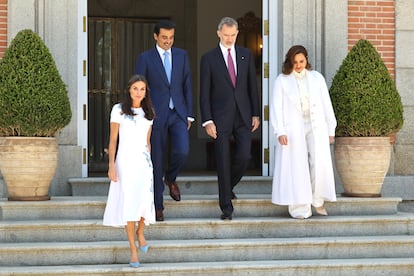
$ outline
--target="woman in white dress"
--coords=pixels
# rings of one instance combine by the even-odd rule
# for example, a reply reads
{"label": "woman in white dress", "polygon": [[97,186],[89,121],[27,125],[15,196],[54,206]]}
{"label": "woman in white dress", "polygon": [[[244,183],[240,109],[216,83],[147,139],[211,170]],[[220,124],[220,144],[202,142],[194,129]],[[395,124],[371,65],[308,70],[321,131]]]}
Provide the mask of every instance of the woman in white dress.
{"label": "woman in white dress", "polygon": [[283,64],[282,74],[278,76],[275,82],[272,98],[270,102],[270,118],[277,140],[275,148],[276,155],[272,191],[272,203],[282,205],[288,205],[289,214],[294,218],[304,219],[312,215],[311,205],[319,215],[328,215],[324,205],[325,200],[332,201],[336,200],[335,186],[330,147],[334,140],[336,121],[327,86],[324,77],[316,71],[312,70],[308,60],[307,50],[301,44],[290,47]]}
{"label": "woman in white dress", "polygon": [[[155,222],[155,214],[153,188],[153,169],[150,154],[150,139],[153,119],[155,115],[152,105],[146,79],[140,75],[134,75],[129,81],[122,102],[114,105],[111,112],[110,125],[109,162],[108,175],[111,181],[102,225],[117,227],[125,227],[130,247],[131,254],[130,267],[139,267],[139,263],[135,236],[137,236],[140,251],[147,252],[148,248],[144,235],[144,227]],[[118,137],[119,141],[117,150]]]}

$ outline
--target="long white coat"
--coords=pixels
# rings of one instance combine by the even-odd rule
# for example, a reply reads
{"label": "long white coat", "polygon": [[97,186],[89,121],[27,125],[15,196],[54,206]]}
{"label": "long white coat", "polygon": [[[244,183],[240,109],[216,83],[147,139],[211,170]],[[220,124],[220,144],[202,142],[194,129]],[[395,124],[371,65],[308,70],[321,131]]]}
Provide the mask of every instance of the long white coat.
{"label": "long white coat", "polygon": [[[276,140],[275,152],[276,156],[272,190],[272,202],[279,205],[312,204],[312,192],[305,136],[304,122],[302,114],[299,92],[294,74],[286,75],[280,73],[275,82],[272,98],[270,102],[270,118]],[[315,142],[315,193],[324,199],[330,201],[335,201],[336,197],[334,177],[329,140],[329,136],[335,136],[336,121],[327,86],[324,77],[316,71],[307,70],[306,75],[309,95],[310,113],[311,124]],[[288,135],[288,145],[281,146],[277,138],[282,135]]]}

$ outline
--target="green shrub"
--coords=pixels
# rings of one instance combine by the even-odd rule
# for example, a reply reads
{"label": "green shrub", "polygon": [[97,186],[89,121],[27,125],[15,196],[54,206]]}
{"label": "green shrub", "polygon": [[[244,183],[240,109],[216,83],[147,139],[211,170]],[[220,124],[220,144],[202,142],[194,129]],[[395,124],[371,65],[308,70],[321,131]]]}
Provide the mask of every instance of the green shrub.
{"label": "green shrub", "polygon": [[70,122],[72,114],[65,84],[62,80],[52,56],[48,49],[42,40],[37,34],[30,30],[22,30],[16,36],[6,50],[0,64],[0,136],[28,136],[49,137],[53,136]]}
{"label": "green shrub", "polygon": [[364,137],[387,136],[394,132],[398,131],[403,125],[403,108],[400,96],[392,79],[385,65],[380,56],[372,44],[368,40],[361,39],[353,47],[343,61],[343,62],[333,79],[330,89],[330,94],[337,121],[336,136],[341,137]]}

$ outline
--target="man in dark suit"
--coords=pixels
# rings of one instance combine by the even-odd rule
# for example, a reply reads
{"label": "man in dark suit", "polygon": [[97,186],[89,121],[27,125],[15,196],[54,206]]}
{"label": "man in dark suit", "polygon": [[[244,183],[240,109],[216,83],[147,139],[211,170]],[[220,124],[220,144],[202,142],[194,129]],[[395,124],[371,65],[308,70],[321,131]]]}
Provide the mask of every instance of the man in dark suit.
{"label": "man in dark suit", "polygon": [[[135,65],[135,73],[140,74],[145,76],[148,82],[150,90],[151,98],[156,114],[153,124],[153,128],[151,138],[151,153],[154,170],[154,197],[156,212],[156,221],[164,221],[163,209],[164,210],[163,200],[164,183],[169,187],[170,195],[174,200],[179,201],[181,197],[179,188],[176,182],[176,178],[184,164],[187,158],[189,151],[189,135],[188,131],[191,126],[191,122],[194,121],[192,107],[192,84],[188,54],[185,50],[173,47],[176,26],[173,22],[166,20],[162,20],[154,27],[154,37],[156,44],[154,48],[140,54]],[[164,170],[167,150],[171,152],[166,169]]]}
{"label": "man in dark suit", "polygon": [[[259,126],[260,122],[259,113],[259,99],[253,54],[246,48],[235,46],[238,30],[237,21],[232,18],[226,17],[219,22],[217,33],[220,40],[219,45],[202,56],[200,67],[200,106],[203,125],[207,134],[215,140],[215,151],[217,168],[219,192],[219,203],[222,211],[221,219],[232,219],[233,208],[232,201],[236,196],[232,190],[242,177],[249,163],[251,156],[251,135]],[[235,151],[231,157],[230,143],[233,138],[235,143]]]}

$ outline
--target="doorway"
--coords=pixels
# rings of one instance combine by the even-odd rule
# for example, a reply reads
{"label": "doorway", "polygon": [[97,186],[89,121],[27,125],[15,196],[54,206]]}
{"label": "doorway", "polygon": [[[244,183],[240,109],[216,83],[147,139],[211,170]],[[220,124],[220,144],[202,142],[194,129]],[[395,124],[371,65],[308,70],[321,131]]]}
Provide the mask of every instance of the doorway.
{"label": "doorway", "polygon": [[148,49],[153,46],[153,29],[156,21],[150,20],[123,18],[116,18],[88,17],[88,24],[88,100],[88,175],[93,176],[106,175],[108,167],[108,161],[107,148],[109,144],[109,122],[111,109],[113,105],[121,100],[122,92],[125,88],[125,84],[133,73],[135,54]]}
{"label": "doorway", "polygon": [[[231,16],[238,20],[240,32],[237,43],[251,49],[256,58],[257,76],[260,94],[262,81],[261,38],[261,0],[232,0],[224,5],[220,0],[214,0],[217,5],[208,1],[178,0],[173,1],[163,0],[146,3],[144,10],[140,5],[141,1],[131,0],[110,1],[106,0],[88,0],[88,176],[105,176],[107,172],[108,161],[107,148],[109,141],[109,118],[112,105],[120,101],[120,97],[127,81],[132,74],[136,58],[141,52],[154,47],[153,32],[154,25],[160,18],[172,19],[177,25],[176,36],[174,46],[186,49],[189,54],[193,80],[193,107],[196,119],[190,131],[190,154],[181,175],[215,175],[215,160],[212,140],[206,135],[199,120],[198,88],[199,60],[205,50],[217,46],[217,38],[215,32],[219,19],[224,16]],[[262,130],[260,129],[254,133],[252,145],[252,159],[246,175],[262,175]],[[228,7],[238,7],[236,11],[227,12]],[[221,7],[223,11],[217,13],[217,7]]]}

